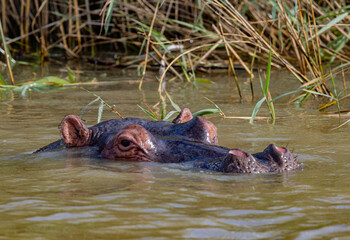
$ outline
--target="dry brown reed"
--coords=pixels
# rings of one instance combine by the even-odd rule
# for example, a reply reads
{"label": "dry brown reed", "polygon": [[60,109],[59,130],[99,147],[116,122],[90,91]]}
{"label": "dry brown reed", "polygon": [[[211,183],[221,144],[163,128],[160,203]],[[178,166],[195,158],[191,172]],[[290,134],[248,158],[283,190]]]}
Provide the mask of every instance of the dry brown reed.
{"label": "dry brown reed", "polygon": [[[147,65],[158,65],[165,64],[165,69],[160,79],[160,83],[169,69],[179,77],[194,81],[194,74],[196,70],[220,67],[229,68],[229,74],[235,76],[234,68],[238,65],[253,76],[251,64],[253,58],[256,64],[266,65],[270,50],[272,54],[272,66],[287,69],[305,86],[309,86],[313,90],[327,94],[331,94],[324,81],[329,75],[329,70],[325,70],[324,66],[337,62],[350,63],[350,7],[345,1],[322,1],[302,0],[294,1],[274,0],[264,1],[192,0],[188,1],[172,0],[124,0],[120,1],[112,0],[105,1],[77,0],[62,1],[58,0],[14,0],[8,1],[2,0],[0,8],[4,34],[7,38],[7,45],[14,54],[35,52],[38,48],[42,61],[56,49],[62,50],[70,57],[79,58],[83,57],[94,58],[97,51],[117,52],[121,57],[113,65],[139,65],[143,67],[143,77]],[[240,93],[239,84],[236,80],[237,89]]]}

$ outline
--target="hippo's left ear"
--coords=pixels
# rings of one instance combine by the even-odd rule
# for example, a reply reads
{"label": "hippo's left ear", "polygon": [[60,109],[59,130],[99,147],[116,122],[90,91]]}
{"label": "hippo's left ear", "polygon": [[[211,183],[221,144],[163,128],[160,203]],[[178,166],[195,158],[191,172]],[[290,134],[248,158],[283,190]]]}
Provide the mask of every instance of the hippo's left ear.
{"label": "hippo's left ear", "polygon": [[91,130],[87,128],[80,118],[78,116],[74,115],[67,115],[63,120],[61,124],[61,132],[63,139],[63,140],[67,146],[72,147],[78,147],[85,146],[89,145],[91,138]]}
{"label": "hippo's left ear", "polygon": [[184,108],[179,114],[172,122],[172,123],[176,124],[181,123],[185,123],[193,119],[192,113],[191,112],[188,108]]}

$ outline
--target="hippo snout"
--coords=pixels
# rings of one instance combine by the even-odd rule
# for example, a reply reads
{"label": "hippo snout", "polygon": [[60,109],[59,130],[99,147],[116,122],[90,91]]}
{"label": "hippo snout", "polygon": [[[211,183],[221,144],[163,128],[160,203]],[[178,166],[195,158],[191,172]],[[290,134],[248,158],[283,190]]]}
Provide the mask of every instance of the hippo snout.
{"label": "hippo snout", "polygon": [[243,150],[239,149],[231,149],[229,153],[222,163],[221,167],[223,172],[232,173],[258,173],[277,172],[281,172],[291,170],[300,167],[300,165],[297,161],[295,156],[288,149],[283,147],[279,147],[271,143],[263,152],[257,153],[253,155]]}

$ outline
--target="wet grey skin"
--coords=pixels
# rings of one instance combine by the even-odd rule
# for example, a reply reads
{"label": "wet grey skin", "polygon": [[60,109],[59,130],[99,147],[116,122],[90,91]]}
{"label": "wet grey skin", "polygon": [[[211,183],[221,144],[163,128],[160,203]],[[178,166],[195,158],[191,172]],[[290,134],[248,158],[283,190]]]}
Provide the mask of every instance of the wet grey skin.
{"label": "wet grey skin", "polygon": [[172,163],[191,162],[195,168],[198,168],[227,173],[256,173],[279,172],[289,171],[301,167],[296,158],[288,149],[271,144],[262,152],[252,154],[240,149],[231,149],[223,147],[217,145],[217,138],[216,127],[211,122],[200,117],[193,118],[192,115],[188,109],[184,109],[173,122],[157,121],[150,121],[137,118],[114,119],[103,122],[88,128],[83,123],[77,116],[69,115],[62,121],[61,128],[62,139],[48,145],[36,151],[37,153],[49,151],[64,147],[74,147],[91,146],[96,148],[96,155],[114,160],[133,161],[151,161],[165,163]]}

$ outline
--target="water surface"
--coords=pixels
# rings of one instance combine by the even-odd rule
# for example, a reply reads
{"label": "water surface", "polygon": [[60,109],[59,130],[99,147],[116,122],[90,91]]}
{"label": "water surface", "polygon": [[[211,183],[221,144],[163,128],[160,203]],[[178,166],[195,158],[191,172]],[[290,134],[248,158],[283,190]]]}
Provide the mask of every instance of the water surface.
{"label": "water surface", "polygon": [[[32,91],[24,97],[17,93],[4,93],[0,102],[0,239],[200,239],[350,239],[350,152],[349,148],[350,130],[346,127],[333,131],[329,130],[339,124],[339,119],[321,115],[309,107],[286,104],[289,98],[283,99],[275,104],[277,116],[283,117],[273,125],[264,120],[257,121],[255,125],[249,125],[248,120],[226,119],[215,116],[209,118],[218,128],[220,146],[241,148],[253,153],[263,150],[270,143],[290,148],[304,165],[303,170],[286,173],[251,175],[238,174],[234,175],[194,170],[175,164],[138,163],[116,162],[79,156],[79,151],[68,152],[54,152],[31,156],[31,152],[59,138],[59,124],[65,115],[78,113],[95,97],[78,88],[40,93]],[[244,99],[240,102],[234,85],[229,85],[225,75],[206,76],[216,83],[212,85],[200,85],[197,89],[189,84],[174,82],[167,84],[168,91],[180,106],[190,108],[195,111],[213,106],[202,97],[208,97],[219,105],[228,116],[250,116],[254,105],[261,97],[256,78],[255,83],[256,98],[252,102],[246,73],[239,72]],[[138,91],[138,79],[133,73],[114,70],[84,70],[81,74],[82,81],[88,81],[95,77],[99,81],[115,83],[86,87],[109,103],[117,105],[117,109],[125,116],[148,118],[136,105],[146,103],[151,106],[159,100],[156,81],[145,81],[142,91]],[[295,88],[296,84],[286,72],[274,72],[272,82],[273,97]],[[96,124],[98,104],[88,109],[84,117],[88,125]],[[102,121],[118,117],[105,109]],[[259,116],[267,116],[266,108],[261,110]],[[65,75],[54,69],[51,74]],[[169,103],[167,110],[173,110]]]}

